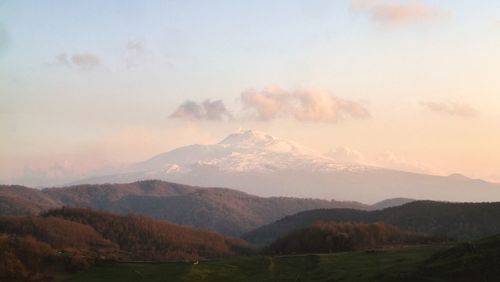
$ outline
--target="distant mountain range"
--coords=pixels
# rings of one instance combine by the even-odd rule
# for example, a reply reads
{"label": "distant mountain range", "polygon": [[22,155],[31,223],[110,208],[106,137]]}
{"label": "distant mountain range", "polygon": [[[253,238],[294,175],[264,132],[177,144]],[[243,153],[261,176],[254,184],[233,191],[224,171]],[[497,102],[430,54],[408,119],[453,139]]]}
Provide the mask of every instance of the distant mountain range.
{"label": "distant mountain range", "polygon": [[98,173],[95,176],[83,179],[73,184],[127,183],[140,180],[157,179],[190,185],[234,188],[260,196],[287,196],[311,198],[353,200],[370,203],[389,198],[400,197],[418,199],[448,201],[483,201],[500,200],[500,184],[491,183],[480,180],[471,179],[461,175],[442,176],[428,175],[355,164],[346,164],[303,147],[294,142],[275,137],[259,131],[242,130],[228,136],[217,144],[207,145],[190,145],[160,154],[148,160],[120,169]]}
{"label": "distant mountain range", "polygon": [[483,237],[495,235],[500,233],[500,202],[492,203],[454,203],[427,201],[416,201],[400,206],[392,207],[381,210],[368,211],[347,209],[321,209],[301,212],[297,214],[285,217],[275,222],[252,231],[241,237],[258,246],[264,246],[281,237],[319,222],[354,222],[368,223],[381,222],[393,225],[405,230],[430,234],[447,237],[452,239],[463,240],[478,239]]}
{"label": "distant mountain range", "polygon": [[81,185],[62,188],[52,188],[40,190],[19,186],[0,186],[0,215],[26,215],[37,214],[43,211],[64,206],[87,207],[114,212],[122,214],[131,213],[141,214],[183,225],[192,226],[216,231],[227,235],[236,236],[289,215],[302,211],[321,208],[334,208],[371,209],[371,206],[355,202],[348,202],[278,197],[264,198],[247,194],[239,191],[221,188],[203,188],[171,183],[160,181],[142,181],[128,184]]}

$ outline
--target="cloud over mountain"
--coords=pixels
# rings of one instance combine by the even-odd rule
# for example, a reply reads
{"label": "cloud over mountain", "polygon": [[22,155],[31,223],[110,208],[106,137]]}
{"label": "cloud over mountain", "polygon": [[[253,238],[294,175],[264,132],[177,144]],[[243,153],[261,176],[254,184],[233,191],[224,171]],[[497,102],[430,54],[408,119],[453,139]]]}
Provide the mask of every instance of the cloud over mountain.
{"label": "cloud over mountain", "polygon": [[[298,121],[305,122],[317,122],[334,123],[349,118],[362,119],[371,117],[369,111],[360,103],[350,100],[340,98],[325,91],[317,90],[303,90],[289,91],[276,87],[266,87],[261,90],[251,89],[244,90],[239,97],[244,110],[240,113],[243,119],[254,119],[262,121],[268,121],[280,118],[292,118]],[[221,100],[212,101],[206,100],[200,103],[189,100],[179,106],[169,117],[193,120],[231,120],[232,116]]]}
{"label": "cloud over mountain", "polygon": [[354,118],[365,118],[370,117],[368,110],[359,103],[353,101],[340,98],[325,91],[313,90],[307,90],[287,91],[277,87],[270,87],[260,90],[250,89],[246,90],[241,93],[241,100],[245,109],[253,113],[255,117],[261,120],[271,120],[280,117],[292,117],[299,121],[316,122],[335,122],[349,117]]}
{"label": "cloud over mountain", "polygon": [[230,113],[227,109],[223,102],[220,100],[210,101],[212,100],[208,99],[200,103],[188,100],[179,106],[168,118],[173,118],[193,120],[206,120],[215,121],[229,119],[232,117]]}
{"label": "cloud over mountain", "polygon": [[435,173],[433,169],[422,163],[416,160],[410,160],[404,157],[396,155],[392,152],[383,152],[385,153],[378,154],[373,161],[375,165],[386,168],[419,173]]}
{"label": "cloud over mountain", "polygon": [[289,95],[284,91],[277,87],[270,87],[264,89],[260,91],[253,89],[248,89],[242,92],[240,97],[243,104],[245,108],[249,109],[254,110],[257,118],[261,120],[270,120],[278,117],[282,112],[288,111]]}
{"label": "cloud over mountain", "polygon": [[363,153],[348,147],[344,147],[340,146],[326,154],[337,162],[352,164],[359,164],[398,170],[420,173],[435,173],[434,169],[424,164],[417,160],[411,160],[389,151],[377,154],[373,156],[363,154]]}
{"label": "cloud over mountain", "polygon": [[367,13],[373,21],[390,26],[396,26],[428,21],[432,21],[444,18],[448,16],[447,12],[435,7],[426,4],[421,1],[406,2],[400,3],[393,1],[371,0],[352,0],[352,7],[355,11]]}
{"label": "cloud over mountain", "polygon": [[343,163],[344,163],[367,164],[368,162],[363,154],[360,152],[348,147],[340,146],[328,153],[328,156],[332,157],[336,162]]}

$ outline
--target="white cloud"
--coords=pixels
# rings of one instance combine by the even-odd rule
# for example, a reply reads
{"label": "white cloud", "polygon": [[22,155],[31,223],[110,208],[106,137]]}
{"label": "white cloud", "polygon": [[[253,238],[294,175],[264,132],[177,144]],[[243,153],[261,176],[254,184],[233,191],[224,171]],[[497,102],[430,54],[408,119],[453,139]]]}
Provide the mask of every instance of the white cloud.
{"label": "white cloud", "polygon": [[329,156],[335,160],[336,162],[343,163],[364,164],[368,164],[368,161],[367,161],[362,153],[353,149],[346,147],[340,146],[342,147],[338,147],[334,150],[328,153],[328,157]]}
{"label": "white cloud", "polygon": [[245,108],[248,109],[254,110],[258,119],[265,120],[270,120],[278,117],[282,113],[288,111],[289,94],[277,87],[269,87],[259,91],[254,89],[250,89],[246,90],[241,93],[241,100]]}
{"label": "white cloud", "polygon": [[[261,90],[248,89],[242,92],[240,96],[243,107],[243,111],[239,114],[240,118],[235,120],[256,119],[262,121],[268,121],[280,118],[293,118],[296,120],[304,122],[318,122],[333,123],[348,118],[352,118],[361,119],[370,117],[368,110],[358,102],[340,98],[324,91],[314,90],[309,90],[287,91],[277,87],[268,87]],[[206,100],[201,103],[188,100],[179,106],[169,117],[193,120],[234,120],[232,116],[221,100],[212,101]]]}
{"label": "white cloud", "polygon": [[404,157],[396,155],[395,153],[387,151],[387,152],[376,154],[370,157],[358,151],[348,147],[339,147],[326,154],[338,163],[345,163],[366,165],[411,172],[431,174],[435,171],[430,167],[416,160],[410,160]]}
{"label": "white cloud", "polygon": [[253,113],[255,117],[261,120],[270,120],[281,117],[292,117],[299,121],[316,122],[335,122],[347,118],[368,118],[370,115],[367,109],[359,103],[353,101],[340,98],[324,91],[314,90],[309,90],[287,91],[277,87],[268,87],[259,91],[254,89],[245,90],[241,95],[241,100],[245,109]]}
{"label": "white cloud", "polygon": [[433,170],[428,166],[416,160],[410,160],[404,157],[399,156],[392,152],[384,152],[384,153],[377,155],[373,161],[376,166],[393,169],[406,171],[420,173],[432,174]]}

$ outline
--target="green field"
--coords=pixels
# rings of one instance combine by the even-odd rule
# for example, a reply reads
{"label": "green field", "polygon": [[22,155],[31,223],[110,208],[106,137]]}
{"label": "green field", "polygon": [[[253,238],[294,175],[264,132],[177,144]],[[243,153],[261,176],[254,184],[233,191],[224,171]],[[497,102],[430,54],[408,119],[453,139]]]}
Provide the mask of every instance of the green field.
{"label": "green field", "polygon": [[448,248],[448,245],[434,245],[370,252],[356,252],[321,255],[309,255],[274,257],[260,256],[236,257],[203,262],[196,265],[189,263],[124,263],[96,266],[86,272],[80,273],[65,281],[70,282],[117,281],[123,282],[130,281],[142,281],[147,282],[168,281],[321,281],[437,281],[413,276],[422,262],[427,259],[438,250]]}

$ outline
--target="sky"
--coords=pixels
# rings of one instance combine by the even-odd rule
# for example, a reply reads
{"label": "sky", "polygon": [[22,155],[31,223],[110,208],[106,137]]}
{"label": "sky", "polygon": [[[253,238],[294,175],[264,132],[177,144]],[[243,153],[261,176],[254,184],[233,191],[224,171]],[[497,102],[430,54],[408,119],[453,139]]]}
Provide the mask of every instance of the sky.
{"label": "sky", "polygon": [[425,173],[444,175],[457,173],[500,183],[500,2],[495,0],[472,1],[458,0],[357,0],[193,1],[126,1],[0,0],[0,182],[30,184],[42,183],[48,179],[64,180],[82,176],[107,167],[123,166],[184,145],[214,143],[240,128],[261,130],[273,135],[289,139],[341,160]]}

